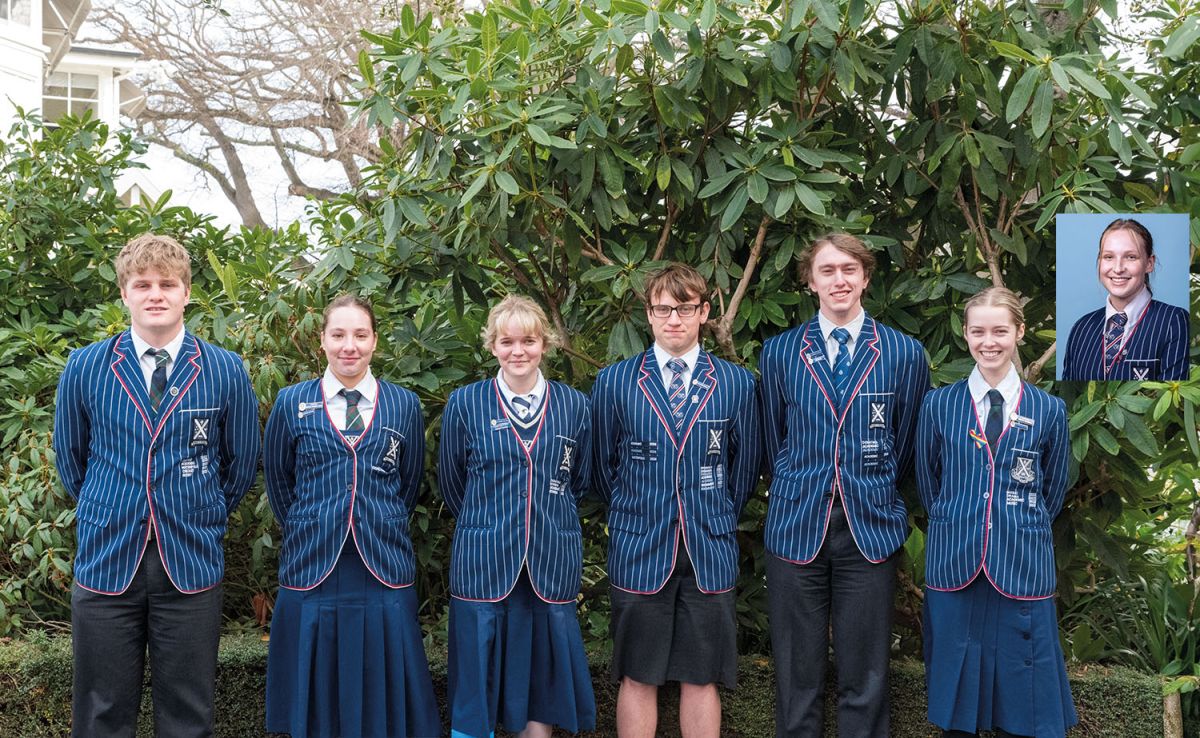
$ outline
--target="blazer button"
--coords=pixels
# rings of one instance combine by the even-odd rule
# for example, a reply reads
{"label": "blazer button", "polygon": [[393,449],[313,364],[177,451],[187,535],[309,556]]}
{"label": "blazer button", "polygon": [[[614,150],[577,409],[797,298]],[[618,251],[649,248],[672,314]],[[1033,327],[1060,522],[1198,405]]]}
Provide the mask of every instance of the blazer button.
{"label": "blazer button", "polygon": [[352,483],[347,485],[347,492],[353,492],[354,488],[354,486]]}
{"label": "blazer button", "polygon": [[529,497],[527,491],[523,490],[520,493],[520,497],[523,498]]}
{"label": "blazer button", "polygon": [[989,498],[990,496],[991,495],[987,492],[983,492],[983,497],[985,500]]}

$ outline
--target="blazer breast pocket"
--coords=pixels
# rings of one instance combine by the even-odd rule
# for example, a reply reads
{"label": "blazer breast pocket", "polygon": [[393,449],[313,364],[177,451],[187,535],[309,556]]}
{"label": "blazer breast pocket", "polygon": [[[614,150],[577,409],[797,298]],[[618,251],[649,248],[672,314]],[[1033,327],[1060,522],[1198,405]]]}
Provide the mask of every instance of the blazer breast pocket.
{"label": "blazer breast pocket", "polygon": [[1159,359],[1138,359],[1128,358],[1123,361],[1128,368],[1130,380],[1139,381],[1150,381],[1157,380],[1160,376]]}

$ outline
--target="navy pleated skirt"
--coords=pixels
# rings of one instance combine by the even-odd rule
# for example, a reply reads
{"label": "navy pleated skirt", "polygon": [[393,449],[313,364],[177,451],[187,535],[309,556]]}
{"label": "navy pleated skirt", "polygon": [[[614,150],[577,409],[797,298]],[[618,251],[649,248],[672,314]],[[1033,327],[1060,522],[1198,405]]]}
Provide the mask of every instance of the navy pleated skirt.
{"label": "navy pleated skirt", "polygon": [[380,738],[435,737],[441,735],[441,723],[417,617],[417,600],[414,588],[389,589],[368,572],[354,545],[348,541],[332,573],[316,588],[303,592],[280,587],[272,621],[267,674],[266,731],[289,734],[294,738]]}
{"label": "navy pleated skirt", "polygon": [[530,720],[555,725],[572,732],[594,729],[596,711],[591,679],[574,602],[562,604],[545,603],[534,592],[524,569],[510,595],[499,602],[476,602],[451,598],[448,673],[452,737],[487,738],[498,725],[514,732],[522,730]]}
{"label": "navy pleated skirt", "polygon": [[924,604],[924,638],[929,720],[943,729],[969,732],[1002,729],[1010,733],[1038,738],[1061,738],[1077,720],[1060,645],[1054,599],[1021,600],[1004,597],[981,572],[965,589],[948,592],[926,589]]}

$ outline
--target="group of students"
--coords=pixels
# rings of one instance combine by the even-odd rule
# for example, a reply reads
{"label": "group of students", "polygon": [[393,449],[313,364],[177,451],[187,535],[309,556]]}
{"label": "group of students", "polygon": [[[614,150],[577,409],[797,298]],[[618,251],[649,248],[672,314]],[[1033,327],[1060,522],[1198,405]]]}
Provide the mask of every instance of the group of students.
{"label": "group of students", "polygon": [[[481,340],[500,365],[496,376],[452,391],[442,416],[437,475],[441,495],[456,520],[450,571],[449,715],[451,735],[485,738],[500,726],[529,738],[594,728],[596,709],[576,611],[583,551],[577,501],[590,489],[608,505],[613,680],[620,682],[615,723],[622,738],[654,736],[659,685],[680,683],[680,728],[686,738],[720,734],[720,686],[736,685],[737,521],[763,473],[770,479],[765,537],[771,637],[776,669],[776,731],[779,736],[820,736],[830,633],[837,666],[838,726],[843,736],[886,736],[896,556],[910,529],[897,484],[914,467],[928,520],[924,633],[930,720],[948,735],[1062,736],[1076,721],[1057,632],[1051,523],[1065,499],[1069,442],[1065,404],[1021,379],[1013,362],[1025,327],[1018,296],[992,287],[968,300],[962,325],[975,367],[968,378],[932,391],[922,344],[866,315],[861,302],[875,264],[871,251],[855,236],[830,233],[804,250],[798,268],[821,306],[816,317],[765,342],[759,361],[760,378],[703,350],[699,336],[710,309],[706,281],[694,268],[674,263],[646,279],[646,316],[655,341],[644,353],[600,370],[589,397],[542,374],[541,359],[559,340],[536,303],[511,295],[492,308]],[[182,316],[191,290],[187,250],[169,238],[149,234],[129,242],[115,262],[132,329],[71,353],[58,388],[54,442],[62,484],[76,500],[77,550],[72,601],[75,736],[133,736],[148,644],[157,733],[172,736],[211,736],[225,522],[255,478],[260,451],[257,401],[241,359],[186,332]],[[278,593],[272,622],[267,679],[267,730],[294,736],[437,736],[443,732],[419,628],[410,515],[423,477],[425,430],[415,394],[374,376],[370,363],[379,337],[370,305],[356,296],[342,296],[325,308],[321,334],[326,373],[280,391],[266,424],[263,460],[267,497],[282,530]]]}

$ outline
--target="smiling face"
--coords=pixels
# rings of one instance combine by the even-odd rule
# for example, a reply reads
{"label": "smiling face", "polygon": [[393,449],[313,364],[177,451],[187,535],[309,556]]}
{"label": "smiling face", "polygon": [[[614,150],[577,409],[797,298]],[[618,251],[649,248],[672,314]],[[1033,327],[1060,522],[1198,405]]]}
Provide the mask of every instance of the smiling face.
{"label": "smiling face", "polygon": [[1010,310],[1006,307],[998,305],[976,305],[967,310],[964,331],[970,352],[985,379],[994,387],[1006,376],[1015,357],[1017,344],[1024,335],[1024,326],[1016,323]]}
{"label": "smiling face", "polygon": [[523,392],[532,389],[536,383],[541,360],[545,349],[545,338],[534,329],[522,326],[519,320],[511,319],[498,327],[498,331],[489,348],[499,362],[505,383],[514,391]]}
{"label": "smiling face", "polygon": [[1126,229],[1115,229],[1106,234],[1102,240],[1098,260],[1098,271],[1100,283],[1109,294],[1113,307],[1122,311],[1145,285],[1148,276],[1154,269],[1155,260],[1153,256],[1147,256],[1144,246],[1134,233]]}
{"label": "smiling face", "polygon": [[694,293],[690,293],[685,301],[676,300],[670,291],[663,289],[653,296],[650,305],[673,308],[683,304],[701,305],[690,317],[681,317],[677,310],[671,310],[667,317],[660,318],[653,315],[647,306],[647,318],[650,324],[655,342],[658,346],[674,357],[682,356],[698,344],[701,326],[706,322],[710,309],[709,303]]}
{"label": "smiling face", "polygon": [[862,309],[862,295],[869,283],[862,263],[852,255],[832,245],[822,245],[813,255],[808,286],[817,295],[820,305],[820,312],[837,325],[844,325],[857,316]]}
{"label": "smiling face", "polygon": [[140,337],[159,349],[176,336],[183,327],[183,312],[190,298],[190,289],[180,277],[163,272],[156,268],[151,267],[130,276],[121,287],[121,296],[130,313],[132,327]]}
{"label": "smiling face", "polygon": [[321,343],[333,375],[346,387],[355,387],[369,369],[371,359],[377,343],[377,335],[372,327],[370,317],[366,311],[352,304],[335,308],[329,312],[321,338]]}

